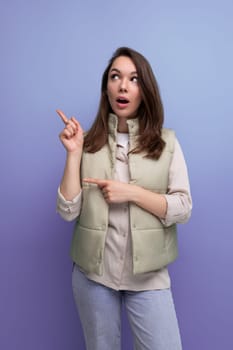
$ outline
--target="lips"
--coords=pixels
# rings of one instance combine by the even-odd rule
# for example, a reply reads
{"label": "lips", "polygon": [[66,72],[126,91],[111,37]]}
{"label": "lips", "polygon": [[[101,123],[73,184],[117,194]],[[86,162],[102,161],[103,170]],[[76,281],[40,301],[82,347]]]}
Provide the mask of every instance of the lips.
{"label": "lips", "polygon": [[121,105],[126,105],[130,102],[129,101],[127,98],[120,96],[118,98],[117,96],[116,102]]}

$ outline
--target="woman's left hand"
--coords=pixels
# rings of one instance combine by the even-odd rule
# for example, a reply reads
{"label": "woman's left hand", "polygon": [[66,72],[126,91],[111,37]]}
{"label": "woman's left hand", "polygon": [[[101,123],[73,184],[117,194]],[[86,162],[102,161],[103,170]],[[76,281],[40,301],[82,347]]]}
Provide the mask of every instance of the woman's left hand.
{"label": "woman's left hand", "polygon": [[132,195],[134,191],[134,186],[130,184],[114,180],[106,180],[91,178],[86,178],[82,180],[85,182],[95,184],[99,187],[107,203],[121,203],[126,202],[132,200]]}
{"label": "woman's left hand", "polygon": [[91,178],[86,178],[82,180],[85,182],[95,184],[100,188],[107,203],[115,203],[132,202],[145,210],[158,217],[164,219],[166,215],[167,209],[167,202],[165,196],[162,194],[156,193],[134,184],[129,184],[114,180],[107,180]]}

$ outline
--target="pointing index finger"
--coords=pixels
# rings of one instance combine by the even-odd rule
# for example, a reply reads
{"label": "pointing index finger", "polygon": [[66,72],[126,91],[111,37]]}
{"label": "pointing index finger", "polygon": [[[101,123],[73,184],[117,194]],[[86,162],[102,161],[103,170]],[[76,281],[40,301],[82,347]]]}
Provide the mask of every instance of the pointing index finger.
{"label": "pointing index finger", "polygon": [[65,115],[61,110],[57,109],[56,111],[66,126],[68,123],[68,119]]}
{"label": "pointing index finger", "polygon": [[97,185],[101,188],[105,186],[106,186],[107,183],[106,180],[102,180],[93,178],[85,178],[84,177],[83,182],[92,183]]}

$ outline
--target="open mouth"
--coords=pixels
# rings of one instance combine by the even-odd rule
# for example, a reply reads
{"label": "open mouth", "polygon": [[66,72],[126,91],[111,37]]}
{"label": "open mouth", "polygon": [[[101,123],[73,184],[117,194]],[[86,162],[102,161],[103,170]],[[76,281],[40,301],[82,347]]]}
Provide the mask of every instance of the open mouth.
{"label": "open mouth", "polygon": [[121,97],[120,97],[116,99],[117,103],[121,104],[125,104],[124,105],[130,102],[129,101],[129,100],[125,98]]}

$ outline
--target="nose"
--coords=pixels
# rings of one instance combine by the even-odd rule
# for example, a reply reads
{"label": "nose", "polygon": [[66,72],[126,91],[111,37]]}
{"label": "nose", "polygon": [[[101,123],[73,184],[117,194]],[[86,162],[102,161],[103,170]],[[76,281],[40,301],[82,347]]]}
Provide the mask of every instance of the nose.
{"label": "nose", "polygon": [[120,92],[127,92],[127,80],[125,79],[121,79],[119,87]]}

